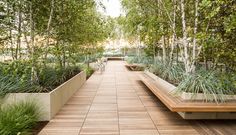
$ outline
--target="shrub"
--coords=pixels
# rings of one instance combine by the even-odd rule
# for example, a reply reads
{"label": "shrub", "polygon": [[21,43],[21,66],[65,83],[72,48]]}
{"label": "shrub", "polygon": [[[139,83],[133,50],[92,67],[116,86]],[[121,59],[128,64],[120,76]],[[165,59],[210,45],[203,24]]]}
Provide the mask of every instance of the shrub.
{"label": "shrub", "polygon": [[204,95],[204,99],[207,101],[224,102],[225,100],[223,95],[231,94],[235,94],[235,87],[232,82],[228,80],[228,77],[224,76],[225,78],[221,78],[220,80],[220,76],[222,77],[222,73],[218,73],[215,71],[214,71],[199,70],[192,74],[185,75],[183,81],[181,81],[177,88],[177,92],[186,92],[193,93],[192,99],[199,93],[203,93]]}
{"label": "shrub", "polygon": [[231,95],[236,94],[236,74],[234,73],[218,73],[217,78],[218,78],[220,83],[220,87],[224,90],[224,92]]}
{"label": "shrub", "polygon": [[163,79],[167,80],[168,81],[173,84],[178,85],[183,79],[184,72],[184,68],[181,65],[177,64],[179,65],[174,65],[174,63],[171,67],[169,64],[166,64],[160,61],[156,61],[156,64],[152,65],[149,69],[149,70]]}
{"label": "shrub", "polygon": [[39,118],[39,114],[40,116],[38,105],[33,102],[23,102],[23,101],[18,103],[5,106],[2,106],[0,110],[0,134],[3,135],[11,135],[28,134],[33,126],[35,125]]}
{"label": "shrub", "polygon": [[153,58],[151,57],[146,57],[144,56],[140,57],[137,56],[133,57],[128,57],[124,59],[128,62],[126,63],[133,64],[141,64],[148,65],[152,63],[153,63]]}
{"label": "shrub", "polygon": [[162,71],[161,75],[164,79],[168,80],[172,83],[176,85],[177,85],[183,80],[184,70],[181,66],[177,65],[173,65],[171,66],[167,66],[163,72]]}
{"label": "shrub", "polygon": [[38,67],[36,68],[37,76],[37,81],[32,82],[31,79],[31,69],[30,64],[24,61],[14,61],[16,62],[12,62],[9,64],[5,63],[1,63],[0,70],[0,96],[2,97],[6,95],[8,93],[31,92],[47,92],[52,90],[58,86],[74,76],[75,75],[80,72],[80,70],[79,66],[68,66],[65,68],[56,68],[51,64],[45,68],[46,67]]}
{"label": "shrub", "polygon": [[92,68],[87,66],[86,64],[82,65],[81,64],[81,69],[85,71],[86,74],[86,78],[88,78],[94,73],[94,69],[92,69]]}
{"label": "shrub", "polygon": [[16,76],[7,75],[3,76],[1,74],[0,79],[0,97],[4,97],[7,93],[11,93],[28,92],[38,92],[42,90],[42,87],[38,85],[32,85],[31,82],[30,82],[26,80],[20,80],[22,79]]}
{"label": "shrub", "polygon": [[31,69],[31,65],[29,61],[17,60],[15,60],[15,61],[7,63],[2,63],[0,67],[0,74],[4,75],[8,75],[20,77],[22,81],[23,80],[26,80],[30,78]]}
{"label": "shrub", "polygon": [[44,68],[39,71],[39,76],[38,74],[39,80],[39,85],[43,87],[45,92],[45,90],[49,91],[55,88],[61,84],[68,80],[80,72],[80,68],[76,66],[70,66],[72,67],[68,67],[61,69],[57,69],[50,67]]}
{"label": "shrub", "polygon": [[149,69],[150,71],[165,80],[177,86],[177,90],[176,93],[178,94],[183,92],[192,93],[193,93],[192,99],[194,99],[197,94],[200,93],[204,94],[204,99],[207,101],[224,102],[225,100],[223,95],[231,95],[236,94],[236,78],[234,73],[228,74],[215,71],[208,71],[204,69],[197,69],[195,73],[190,74],[186,74],[182,65],[180,64],[177,65],[173,64],[170,66],[167,62],[165,63],[162,62],[157,60],[154,65],[152,65]]}

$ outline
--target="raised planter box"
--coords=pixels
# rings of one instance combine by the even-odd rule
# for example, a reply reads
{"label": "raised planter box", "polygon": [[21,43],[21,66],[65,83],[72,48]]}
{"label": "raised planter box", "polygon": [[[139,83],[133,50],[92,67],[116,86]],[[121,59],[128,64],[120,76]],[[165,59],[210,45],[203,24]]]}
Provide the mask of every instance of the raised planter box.
{"label": "raised planter box", "polygon": [[[189,112],[177,112],[182,118],[187,119],[236,119],[236,112],[226,112],[228,111],[221,112],[215,111],[217,112],[191,112],[187,111]],[[176,88],[175,86],[164,80],[152,73],[148,71],[145,71],[144,73],[153,80],[155,81],[155,83],[158,87],[160,89],[164,90],[169,93],[170,92],[174,92]],[[179,96],[180,100],[187,101],[186,104],[190,103],[192,99],[193,95],[193,93],[188,93],[184,92]],[[194,100],[200,100],[201,103],[204,104],[204,95],[200,93],[201,94],[196,94],[196,96],[194,96]],[[224,97],[227,101],[231,100],[229,101],[235,102],[236,96],[234,95],[224,95]],[[217,109],[217,103],[216,105],[216,111]],[[227,104],[228,103],[224,104],[227,105]],[[207,102],[206,104],[208,104]]]}
{"label": "raised planter box", "polygon": [[[145,69],[145,74],[146,74],[154,80],[158,82],[158,86],[159,85],[163,87],[165,87],[168,92],[174,92],[176,88],[177,87],[172,84],[166,81],[152,73],[146,70]],[[179,96],[184,100],[202,100],[204,101],[205,99],[205,95],[201,93],[196,94],[184,92]],[[236,100],[236,95],[222,95],[225,100],[228,101],[232,100]],[[213,97],[213,95],[210,94],[208,95]]]}
{"label": "raised planter box", "polygon": [[86,80],[86,75],[84,71],[81,72],[70,79],[56,88],[52,91],[48,93],[11,93],[6,96],[4,103],[5,105],[8,104],[21,101],[28,100],[35,100],[39,104],[42,114],[40,120],[41,121],[48,121],[52,119],[55,115],[69,99],[84,83]]}

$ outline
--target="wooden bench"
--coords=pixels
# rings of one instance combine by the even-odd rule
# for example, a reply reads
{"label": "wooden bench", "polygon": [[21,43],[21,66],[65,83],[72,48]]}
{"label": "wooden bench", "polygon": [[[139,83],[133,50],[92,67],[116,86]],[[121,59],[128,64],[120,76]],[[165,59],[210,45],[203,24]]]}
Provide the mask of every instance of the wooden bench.
{"label": "wooden bench", "polygon": [[124,58],[125,57],[107,57],[107,60],[122,60],[123,62]]}
{"label": "wooden bench", "polygon": [[136,64],[126,64],[125,66],[132,71],[143,71],[144,70],[144,66]]}
{"label": "wooden bench", "polygon": [[218,103],[198,101],[191,101],[183,100],[181,97],[175,96],[164,89],[163,86],[161,89],[158,85],[157,82],[150,77],[144,73],[140,75],[142,81],[152,92],[154,94],[164,103],[166,107],[173,112],[236,112],[236,102],[234,101],[228,101],[224,103]]}

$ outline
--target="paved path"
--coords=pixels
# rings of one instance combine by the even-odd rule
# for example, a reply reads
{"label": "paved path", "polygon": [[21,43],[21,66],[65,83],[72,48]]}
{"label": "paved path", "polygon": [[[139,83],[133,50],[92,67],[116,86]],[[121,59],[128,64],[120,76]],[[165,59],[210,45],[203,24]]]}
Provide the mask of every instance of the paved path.
{"label": "paved path", "polygon": [[131,72],[126,69],[123,61],[109,61],[104,74],[96,73],[91,76],[81,89],[77,91],[74,95],[60,111],[47,125],[40,133],[40,135],[120,135],[139,135],[178,134],[180,135],[187,134],[191,135],[196,134],[221,134],[227,133],[226,127],[232,127],[228,133],[232,133],[232,129],[236,130],[235,125],[225,124],[221,125],[217,130],[213,130],[214,126],[212,126],[210,130],[209,125],[203,125],[204,121],[188,121],[184,120],[177,114],[169,111],[139,80],[138,72]]}

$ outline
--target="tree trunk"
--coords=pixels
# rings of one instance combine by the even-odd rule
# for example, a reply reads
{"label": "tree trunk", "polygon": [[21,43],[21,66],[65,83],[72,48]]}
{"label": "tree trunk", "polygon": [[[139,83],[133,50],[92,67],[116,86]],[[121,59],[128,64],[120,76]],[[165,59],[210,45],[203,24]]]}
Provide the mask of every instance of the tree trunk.
{"label": "tree trunk", "polygon": [[179,61],[179,48],[177,43],[176,45],[176,61],[177,65]]}
{"label": "tree trunk", "polygon": [[47,27],[47,35],[46,39],[47,37],[46,43],[45,50],[46,48],[45,52],[44,61],[45,59],[44,63],[44,66],[46,66],[46,62],[49,48],[50,33],[51,24],[54,11],[54,3],[55,5],[54,0],[51,0],[51,8],[49,17]]}
{"label": "tree trunk", "polygon": [[197,40],[196,42],[196,37],[198,25],[198,6],[199,0],[195,0],[195,17],[194,26],[194,30],[193,45],[193,50],[192,55],[193,53],[192,59],[190,72],[195,72],[195,68],[196,58],[196,52],[197,42],[196,44]]}
{"label": "tree trunk", "polygon": [[171,48],[170,57],[170,66],[172,64],[173,60],[173,54],[175,45],[176,35],[176,0],[173,0],[174,7],[173,8],[173,18],[172,27],[173,31],[172,40]]}
{"label": "tree trunk", "polygon": [[66,54],[65,43],[62,47],[64,48],[62,48],[63,54],[63,59],[62,57],[63,64],[63,68],[67,67],[66,66]]}
{"label": "tree trunk", "polygon": [[[14,50],[13,43],[12,37],[13,39],[12,35],[13,37],[12,32],[12,25],[11,27],[12,23],[11,25],[11,20],[10,18],[8,22],[9,24],[9,28],[8,26],[9,31],[10,43],[10,48],[11,54],[13,61],[15,58]],[[10,17],[10,9],[8,1],[7,4],[7,16]]]}
{"label": "tree trunk", "polygon": [[11,55],[13,60],[15,60],[14,48],[13,44],[12,35],[12,30],[10,28],[10,39],[11,49],[10,47],[11,51]]}
{"label": "tree trunk", "polygon": [[27,38],[27,34],[26,36],[27,31],[25,27],[23,28],[24,32],[23,34],[24,36],[25,41],[27,48],[27,52],[28,50],[29,56],[27,57],[30,57],[31,53],[31,49],[30,44]]}
{"label": "tree trunk", "polygon": [[32,49],[30,51],[30,57],[32,60],[31,75],[31,81],[32,83],[36,83],[38,82],[38,78],[36,70],[36,65],[35,67],[36,62],[34,54],[35,49],[34,51],[35,46],[34,43],[35,45],[34,39],[35,35],[34,37],[34,24],[33,15],[33,11],[32,2],[30,2],[30,34],[31,48],[28,49]]}
{"label": "tree trunk", "polygon": [[22,20],[21,5],[21,0],[19,0],[18,11],[18,31],[17,40],[17,44],[15,52],[15,57],[17,60],[20,56],[21,42],[21,33],[22,35],[21,27]]}
{"label": "tree trunk", "polygon": [[162,36],[162,44],[163,58],[163,62],[166,63],[166,49],[165,40],[165,36]]}
{"label": "tree trunk", "polygon": [[185,10],[185,0],[181,0],[181,12],[182,24],[183,40],[183,61],[184,59],[185,69],[186,73],[190,73],[190,64],[188,52],[188,45],[187,36],[186,25]]}

